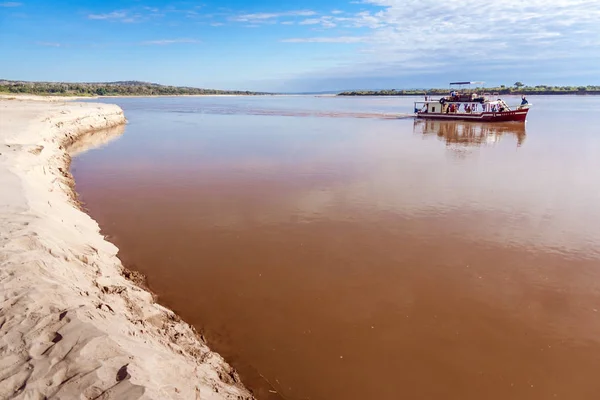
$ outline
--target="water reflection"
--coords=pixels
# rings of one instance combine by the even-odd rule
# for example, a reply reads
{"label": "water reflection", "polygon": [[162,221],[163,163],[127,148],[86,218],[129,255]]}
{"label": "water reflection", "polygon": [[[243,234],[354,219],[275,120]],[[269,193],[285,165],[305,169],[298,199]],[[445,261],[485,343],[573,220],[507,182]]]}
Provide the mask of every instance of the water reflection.
{"label": "water reflection", "polygon": [[525,142],[526,132],[525,124],[508,122],[506,123],[488,123],[464,121],[446,121],[424,120],[415,120],[413,130],[414,134],[421,134],[426,136],[435,134],[442,140],[444,140],[447,146],[456,145],[460,147],[478,146],[494,144],[500,141],[503,136],[514,136],[517,141],[517,147],[519,147]]}
{"label": "water reflection", "polygon": [[102,147],[122,136],[125,131],[126,125],[122,124],[114,127],[88,132],[78,137],[77,140],[67,146],[67,149],[71,157],[77,156],[91,149]]}

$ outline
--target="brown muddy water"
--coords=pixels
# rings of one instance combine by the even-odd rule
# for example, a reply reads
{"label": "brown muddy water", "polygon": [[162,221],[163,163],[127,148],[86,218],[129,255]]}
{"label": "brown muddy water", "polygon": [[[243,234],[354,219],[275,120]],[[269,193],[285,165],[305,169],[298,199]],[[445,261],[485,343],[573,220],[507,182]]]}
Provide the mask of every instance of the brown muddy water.
{"label": "brown muddy water", "polygon": [[109,99],[122,106],[130,122],[123,137],[76,158],[72,167],[81,198],[103,230],[119,248],[123,263],[146,274],[160,301],[204,333],[212,349],[222,354],[240,373],[243,381],[261,399],[598,399],[600,388],[600,97],[530,97],[533,106],[527,124],[483,124],[388,119],[390,113],[411,112],[413,98],[339,98],[305,97]]}

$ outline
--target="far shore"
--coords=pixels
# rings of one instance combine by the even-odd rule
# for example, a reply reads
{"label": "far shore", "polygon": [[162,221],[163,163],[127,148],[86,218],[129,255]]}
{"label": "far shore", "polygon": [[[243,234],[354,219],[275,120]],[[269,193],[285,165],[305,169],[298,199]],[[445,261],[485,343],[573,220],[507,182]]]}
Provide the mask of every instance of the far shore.
{"label": "far shore", "polygon": [[[369,96],[422,96],[426,95],[443,96],[449,94],[449,88],[443,87],[432,88],[376,89],[356,89],[334,90],[273,92],[240,90],[228,90],[182,86],[175,86],[139,81],[91,82],[41,82],[6,80],[0,80],[0,95],[24,94],[34,95],[69,96],[93,98],[148,97],[200,97],[204,96],[217,97],[240,96]],[[521,82],[517,82],[513,85],[504,85],[485,87],[475,87],[483,82],[464,82],[453,84],[459,89],[466,86],[481,92],[497,93],[504,96],[509,95],[600,95],[600,86],[594,85],[526,85]]]}
{"label": "far shore", "polygon": [[[414,97],[432,96],[435,97],[447,95],[447,93],[423,93],[417,94],[412,93],[408,94],[399,93],[395,94],[380,94],[374,93],[348,94],[340,93],[334,94],[324,93],[286,94],[265,94],[247,95],[237,94],[175,95],[119,95],[85,96],[61,95],[51,94],[45,95],[14,93],[0,93],[0,99],[31,99],[35,100],[44,99],[47,101],[67,101],[86,100],[120,98],[204,98],[261,97],[342,97],[346,98],[351,97]],[[523,95],[530,96],[593,96],[600,95],[600,91],[594,92],[578,93],[574,92],[568,93],[557,93],[553,92],[541,93],[529,93],[525,92],[498,94],[502,96],[519,96]]]}
{"label": "far shore", "polygon": [[95,99],[114,98],[168,98],[191,97],[295,97],[308,96],[312,97],[316,96],[323,97],[334,97],[338,94],[262,94],[252,95],[230,94],[218,94],[196,95],[119,95],[85,96],[46,94],[40,95],[36,94],[16,93],[0,93],[0,99],[42,100],[49,101],[91,100]]}

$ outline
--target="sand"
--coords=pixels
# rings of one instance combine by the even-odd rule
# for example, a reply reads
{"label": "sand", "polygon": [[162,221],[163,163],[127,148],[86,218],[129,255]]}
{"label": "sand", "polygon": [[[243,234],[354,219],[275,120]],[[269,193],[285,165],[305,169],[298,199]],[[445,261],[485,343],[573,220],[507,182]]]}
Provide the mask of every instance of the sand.
{"label": "sand", "polygon": [[54,398],[71,399],[252,399],[251,395],[242,385],[237,374],[218,354],[211,352],[198,334],[171,311],[155,303],[152,295],[125,277],[136,277],[123,268],[117,256],[118,249],[101,235],[98,224],[78,207],[69,170],[70,152],[80,152],[123,132],[125,120],[122,110],[116,105],[69,102],[59,98],[49,98],[0,96],[0,398],[35,399]]}

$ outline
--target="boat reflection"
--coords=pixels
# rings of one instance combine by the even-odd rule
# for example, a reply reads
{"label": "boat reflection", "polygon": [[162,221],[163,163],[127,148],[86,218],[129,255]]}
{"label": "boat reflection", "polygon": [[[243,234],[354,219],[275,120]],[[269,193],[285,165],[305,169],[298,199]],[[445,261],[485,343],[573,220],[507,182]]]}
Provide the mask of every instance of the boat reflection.
{"label": "boat reflection", "polygon": [[516,138],[518,148],[524,143],[526,135],[525,124],[512,122],[502,123],[489,123],[462,121],[415,120],[413,130],[414,134],[421,134],[425,136],[435,134],[439,139],[444,140],[447,146],[467,147],[472,146],[492,145],[500,141],[503,136],[512,136]]}

